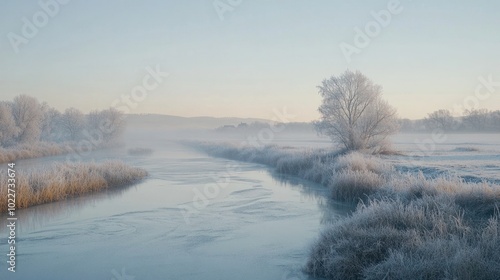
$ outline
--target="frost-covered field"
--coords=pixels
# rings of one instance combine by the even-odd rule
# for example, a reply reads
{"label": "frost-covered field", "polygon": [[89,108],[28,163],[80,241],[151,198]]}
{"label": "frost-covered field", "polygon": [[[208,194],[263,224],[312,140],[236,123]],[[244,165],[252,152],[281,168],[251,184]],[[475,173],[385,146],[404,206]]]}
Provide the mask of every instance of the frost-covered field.
{"label": "frost-covered field", "polygon": [[[412,134],[402,133],[391,137],[393,149],[402,155],[381,156],[386,161],[394,165],[399,171],[414,173],[422,171],[426,177],[432,178],[441,175],[456,175],[462,177],[467,181],[474,182],[486,181],[500,183],[500,134],[448,134],[437,136],[430,134]],[[288,134],[277,134],[268,144],[283,146],[289,146],[299,148],[313,149],[317,148],[334,149],[328,138],[311,134],[301,135],[292,133]],[[246,139],[229,139],[233,143],[240,143]],[[228,139],[219,139],[221,141]]]}
{"label": "frost-covered field", "polygon": [[486,181],[496,183],[500,183],[500,134],[448,134],[444,136],[436,138],[439,141],[433,141],[433,136],[429,134],[401,134],[393,137],[394,148],[402,152],[404,156],[386,156],[385,159],[394,164],[401,172],[415,172],[422,171],[426,176],[431,177],[447,174],[459,176],[470,182],[475,182]]}

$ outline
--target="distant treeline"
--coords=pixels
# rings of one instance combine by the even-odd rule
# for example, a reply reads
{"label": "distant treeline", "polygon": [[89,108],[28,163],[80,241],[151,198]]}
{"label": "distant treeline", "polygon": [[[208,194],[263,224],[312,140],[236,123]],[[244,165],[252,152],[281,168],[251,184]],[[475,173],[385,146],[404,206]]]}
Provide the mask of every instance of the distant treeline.
{"label": "distant treeline", "polygon": [[[447,132],[483,132],[500,133],[500,110],[493,111],[489,111],[485,109],[473,109],[464,111],[463,116],[453,116],[452,112],[448,110],[439,110],[429,114],[426,118],[417,120],[403,119],[399,119],[400,129],[401,132],[430,132],[435,130],[439,130]],[[293,123],[283,123],[273,124],[262,122],[255,122],[251,123],[241,123],[238,125],[225,125],[217,128],[216,132],[252,132],[267,128],[271,126],[282,126],[282,131],[291,132],[315,132],[313,123],[301,123],[297,122]]]}
{"label": "distant treeline", "polygon": [[238,125],[225,125],[214,129],[218,132],[254,132],[258,131],[262,129],[270,128],[271,126],[276,127],[278,131],[289,132],[314,132],[314,128],[312,123],[301,122],[283,123],[277,123],[255,122],[250,123],[241,123]]}
{"label": "distant treeline", "polygon": [[454,116],[450,110],[438,110],[429,114],[426,118],[418,120],[401,119],[400,121],[401,131],[407,132],[412,131],[423,132],[428,131],[439,130],[447,132],[500,132],[500,110],[493,111],[489,111],[486,109],[471,109],[464,112],[462,116]]}
{"label": "distant treeline", "polygon": [[23,145],[41,142],[52,142],[56,143],[69,142],[75,142],[81,139],[92,139],[100,142],[99,145],[106,144],[117,138],[122,132],[124,128],[124,121],[122,113],[112,108],[99,111],[93,111],[88,114],[83,113],[77,109],[73,108],[66,109],[64,112],[60,112],[45,103],[40,103],[36,98],[25,95],[18,95],[12,102],[6,101],[0,101],[0,147],[10,147],[18,145]]}

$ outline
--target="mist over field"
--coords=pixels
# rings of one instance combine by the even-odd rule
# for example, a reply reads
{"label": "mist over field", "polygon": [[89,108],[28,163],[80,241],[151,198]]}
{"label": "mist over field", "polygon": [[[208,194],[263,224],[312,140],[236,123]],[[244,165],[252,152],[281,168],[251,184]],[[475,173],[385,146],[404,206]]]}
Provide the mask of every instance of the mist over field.
{"label": "mist over field", "polygon": [[0,2],[0,215],[0,280],[132,279],[246,280],[401,279],[500,280],[500,38],[499,4],[492,1],[411,1],[407,0],[345,1],[258,1],[214,0],[172,1],[85,1],[38,0]]}

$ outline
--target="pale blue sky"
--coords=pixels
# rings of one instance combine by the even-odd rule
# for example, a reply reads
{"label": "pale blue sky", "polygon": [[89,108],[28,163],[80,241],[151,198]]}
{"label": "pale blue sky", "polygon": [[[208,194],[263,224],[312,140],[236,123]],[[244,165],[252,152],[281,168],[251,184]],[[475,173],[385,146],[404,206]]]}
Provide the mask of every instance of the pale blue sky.
{"label": "pale blue sky", "polygon": [[[404,11],[393,16],[390,24],[348,63],[339,47],[340,42],[352,44],[356,27],[362,28],[373,19],[370,12],[385,9],[389,1],[284,1],[244,0],[231,11],[224,14],[224,21],[219,18],[211,0],[173,1],[95,1],[71,0],[26,44],[21,44],[16,55],[8,37],[11,32],[22,35],[23,17],[30,19],[41,9],[38,1],[1,1],[0,6],[0,98],[9,100],[19,94],[31,95],[58,108],[76,107],[86,111],[108,107],[122,95],[129,95],[132,88],[141,83],[148,67],[158,65],[171,76],[134,109],[131,113],[156,113],[187,116],[227,116],[273,118],[273,109],[281,110],[284,106],[297,117],[292,121],[309,121],[318,117],[317,108],[321,101],[316,88],[324,78],[341,73],[347,69],[359,70],[384,88],[384,97],[397,108],[401,117],[419,118],[434,110],[444,108],[451,109],[473,93],[478,83],[478,77],[492,75],[494,81],[500,81],[500,1],[400,1]],[[500,110],[500,87],[487,99],[481,100],[480,107]]]}

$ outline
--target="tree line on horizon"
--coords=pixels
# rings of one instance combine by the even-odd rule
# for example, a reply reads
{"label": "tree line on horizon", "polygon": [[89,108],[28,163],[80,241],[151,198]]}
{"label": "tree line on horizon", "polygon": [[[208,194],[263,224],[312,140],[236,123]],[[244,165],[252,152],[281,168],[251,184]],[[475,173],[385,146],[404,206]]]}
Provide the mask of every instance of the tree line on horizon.
{"label": "tree line on horizon", "polygon": [[[428,114],[424,119],[416,119],[400,118],[397,120],[401,132],[429,132],[435,130],[439,130],[447,132],[489,132],[491,133],[500,132],[500,110],[490,111],[486,109],[472,109],[465,110],[462,116],[453,116],[451,111],[447,110],[438,110]],[[257,121],[250,123],[241,123],[237,125],[223,125],[214,130],[220,132],[255,131],[262,129],[267,128],[272,124]],[[295,122],[291,123],[278,124],[284,126],[284,130],[306,132],[310,133],[314,131],[314,127],[313,122]]]}
{"label": "tree line on horizon", "polygon": [[85,133],[89,134],[100,127],[106,122],[107,126],[113,128],[105,133],[101,133],[102,137],[102,144],[108,143],[116,139],[122,132],[124,128],[124,121],[122,113],[113,108],[102,110],[96,110],[86,114],[75,108],[69,108],[61,112],[44,102],[40,103],[36,98],[26,95],[18,95],[11,101],[0,101],[0,147],[12,147],[19,144],[32,144],[38,142],[52,142],[57,143],[77,141],[85,137]]}
{"label": "tree line on horizon", "polygon": [[426,118],[417,120],[403,119],[399,120],[401,131],[423,131],[421,132],[437,130],[447,132],[500,132],[500,110],[490,111],[486,109],[469,109],[465,110],[462,116],[454,116],[450,110],[441,109],[428,114]]}

